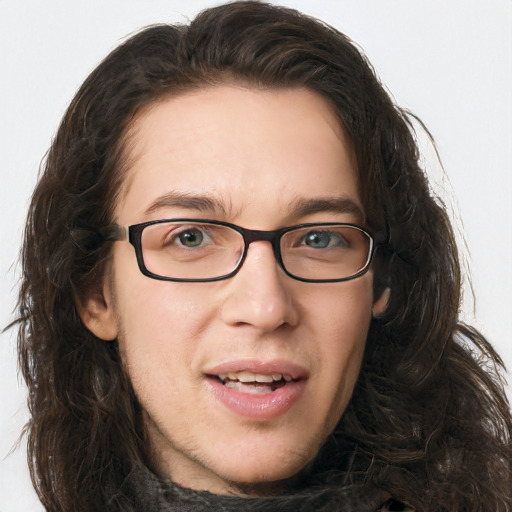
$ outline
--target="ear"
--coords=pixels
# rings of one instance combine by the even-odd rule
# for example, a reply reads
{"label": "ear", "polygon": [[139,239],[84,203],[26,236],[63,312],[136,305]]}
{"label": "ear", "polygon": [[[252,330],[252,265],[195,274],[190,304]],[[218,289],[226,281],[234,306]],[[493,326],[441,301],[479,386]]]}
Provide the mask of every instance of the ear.
{"label": "ear", "polygon": [[378,298],[374,302],[372,308],[372,313],[373,317],[377,317],[383,314],[386,310],[389,301],[390,295],[390,287],[386,287]]}
{"label": "ear", "polygon": [[92,288],[84,300],[76,299],[77,309],[84,325],[97,337],[104,340],[113,340],[117,338],[118,334],[118,327],[113,305],[112,294],[109,283],[107,284],[108,279],[104,279],[105,283],[100,283],[99,286]]}

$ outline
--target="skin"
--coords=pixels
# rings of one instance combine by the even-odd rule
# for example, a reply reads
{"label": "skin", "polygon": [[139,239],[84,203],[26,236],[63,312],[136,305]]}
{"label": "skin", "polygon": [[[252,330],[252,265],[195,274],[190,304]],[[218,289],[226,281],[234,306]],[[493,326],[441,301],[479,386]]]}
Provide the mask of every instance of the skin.
{"label": "skin", "polygon": [[[373,298],[371,270],[359,278],[339,283],[303,283],[287,277],[276,262],[269,242],[253,242],[241,271],[230,279],[207,283],[164,282],[145,277],[138,269],[132,245],[116,241],[102,297],[93,296],[81,306],[81,316],[91,331],[104,340],[118,339],[122,359],[144,412],[154,471],[184,486],[219,493],[264,494],[293,478],[313,459],[347,407],[359,371],[371,317],[384,311],[387,297]],[[163,100],[139,115],[131,139],[131,167],[126,175],[123,194],[115,210],[117,224],[126,225],[170,217],[198,217],[231,222],[247,228],[269,230],[305,222],[365,222],[358,190],[356,164],[351,145],[325,100],[305,89],[258,90],[232,85],[212,87]],[[269,419],[249,418],[231,411],[213,397],[205,381],[205,370],[229,360],[265,362],[279,360],[299,365],[308,374],[301,397],[284,413]],[[303,212],[296,210],[297,200],[348,198],[361,210]],[[218,204],[201,209],[155,203],[168,192],[212,197]]]}

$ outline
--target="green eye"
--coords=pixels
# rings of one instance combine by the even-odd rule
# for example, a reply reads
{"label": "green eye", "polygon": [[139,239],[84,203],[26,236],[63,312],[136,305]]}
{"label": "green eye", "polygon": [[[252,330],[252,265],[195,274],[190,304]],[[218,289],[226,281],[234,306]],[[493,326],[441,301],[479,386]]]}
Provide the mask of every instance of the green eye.
{"label": "green eye", "polygon": [[178,238],[181,244],[186,247],[196,247],[200,245],[203,241],[204,237],[202,231],[196,229],[194,230],[188,230],[183,232],[178,235]]}
{"label": "green eye", "polygon": [[330,246],[331,240],[331,234],[326,232],[311,232],[306,234],[305,239],[305,244],[311,247],[320,249],[325,248]]}

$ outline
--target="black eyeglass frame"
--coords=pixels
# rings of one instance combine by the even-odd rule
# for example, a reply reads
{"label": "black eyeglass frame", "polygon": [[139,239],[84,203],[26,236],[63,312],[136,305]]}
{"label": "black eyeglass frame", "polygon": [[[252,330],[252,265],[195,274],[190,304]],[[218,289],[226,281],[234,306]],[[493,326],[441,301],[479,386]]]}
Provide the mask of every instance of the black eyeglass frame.
{"label": "black eyeglass frame", "polygon": [[[204,219],[182,218],[171,218],[155,220],[128,226],[111,225],[100,230],[101,235],[105,241],[113,242],[118,241],[128,241],[134,248],[139,269],[143,275],[158,280],[180,282],[209,282],[227,279],[234,276],[241,268],[246,258],[250,243],[257,241],[267,241],[271,243],[276,260],[286,275],[293,279],[304,282],[317,283],[341,282],[354,279],[366,273],[371,265],[377,247],[388,244],[388,234],[384,232],[373,233],[366,228],[356,224],[332,222],[322,223],[304,223],[268,231],[247,229],[227,222]],[[177,278],[159,275],[148,270],[144,262],[141,239],[143,230],[148,226],[170,222],[185,222],[218,225],[233,229],[242,235],[244,242],[244,249],[241,257],[235,269],[227,274],[211,278]],[[355,228],[367,236],[371,242],[366,263],[357,273],[347,277],[332,279],[311,279],[299,277],[289,272],[284,264],[282,257],[280,243],[282,236],[291,231],[309,227],[328,227],[331,226],[341,226]]]}

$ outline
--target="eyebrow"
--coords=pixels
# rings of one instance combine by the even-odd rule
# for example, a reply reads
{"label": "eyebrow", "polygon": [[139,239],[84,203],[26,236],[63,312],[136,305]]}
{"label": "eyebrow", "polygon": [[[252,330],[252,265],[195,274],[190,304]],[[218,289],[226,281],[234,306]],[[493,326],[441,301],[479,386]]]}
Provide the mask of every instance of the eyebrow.
{"label": "eyebrow", "polygon": [[[288,207],[293,216],[297,217],[301,217],[317,213],[322,213],[326,212],[342,214],[351,214],[355,216],[358,222],[363,223],[365,218],[363,210],[353,199],[346,197],[322,197],[318,198],[299,198],[292,201]],[[183,192],[171,191],[159,197],[145,210],[145,214],[149,214],[154,212],[161,208],[177,207],[204,212],[220,213],[226,215],[227,209],[224,203],[217,198],[208,194],[194,194]]]}
{"label": "eyebrow", "polygon": [[191,194],[184,192],[171,191],[157,198],[145,211],[147,215],[161,208],[170,207],[178,207],[200,211],[226,213],[226,209],[223,203],[218,199],[207,194]]}
{"label": "eyebrow", "polygon": [[317,213],[322,213],[326,212],[342,214],[350,214],[354,215],[359,223],[364,223],[365,219],[365,215],[361,207],[353,199],[346,197],[327,197],[323,198],[300,198],[292,202],[290,206],[295,215],[299,216],[305,216]]}

